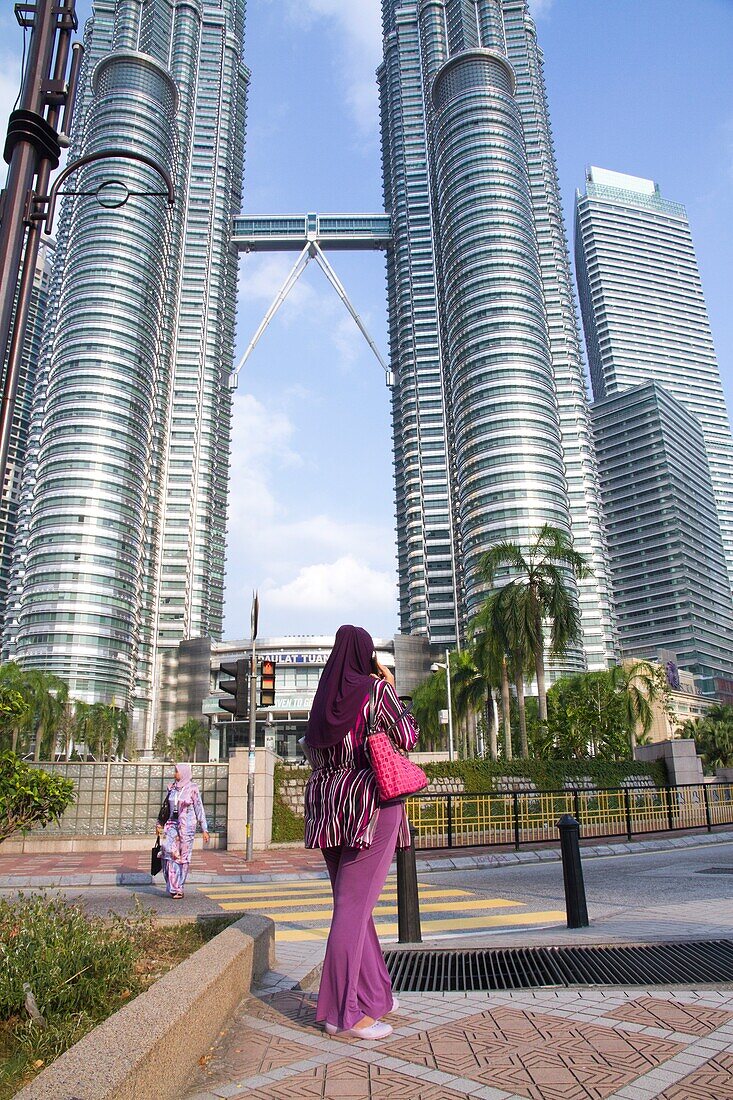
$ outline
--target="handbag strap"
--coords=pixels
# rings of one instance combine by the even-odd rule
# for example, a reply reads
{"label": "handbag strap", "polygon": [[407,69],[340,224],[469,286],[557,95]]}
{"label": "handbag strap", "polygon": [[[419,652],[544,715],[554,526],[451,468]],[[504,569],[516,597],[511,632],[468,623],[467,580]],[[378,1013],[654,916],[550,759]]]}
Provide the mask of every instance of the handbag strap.
{"label": "handbag strap", "polygon": [[377,706],[376,697],[379,684],[385,681],[374,681],[370,691],[369,707],[366,733],[367,737],[382,732],[388,735],[412,709],[412,703],[408,704],[386,730],[382,731],[377,730],[376,726],[377,718]]}

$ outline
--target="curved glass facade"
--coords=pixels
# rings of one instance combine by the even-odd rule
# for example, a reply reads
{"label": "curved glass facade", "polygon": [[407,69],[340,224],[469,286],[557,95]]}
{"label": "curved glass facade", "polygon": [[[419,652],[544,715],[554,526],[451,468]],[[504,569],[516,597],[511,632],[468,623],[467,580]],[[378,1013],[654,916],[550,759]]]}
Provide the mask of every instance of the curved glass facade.
{"label": "curved glass facade", "polygon": [[[568,531],[593,567],[594,577],[577,587],[583,628],[582,646],[566,655],[563,668],[605,667],[615,649],[595,462],[539,49],[526,0],[383,0],[385,55],[380,72],[385,202],[393,223],[394,247],[388,268],[392,364],[396,378],[393,394],[402,630],[427,634],[432,642],[455,643],[486,591],[477,571],[481,555],[498,540],[527,541],[545,521]],[[441,554],[433,554],[432,535],[440,537]]]}
{"label": "curved glass facade", "polygon": [[6,649],[24,663],[51,670],[66,679],[75,698],[113,702],[131,711],[138,749],[152,746],[162,651],[185,637],[220,634],[222,626],[226,500],[231,414],[227,375],[232,366],[237,271],[230,226],[241,200],[247,72],[241,63],[245,0],[97,0],[85,37],[87,50],[77,113],[75,155],[111,148],[144,152],[172,173],[176,200],[172,214],[161,195],[137,194],[119,206],[122,184],[133,192],[162,191],[160,176],[137,161],[96,162],[78,173],[79,190],[99,192],[66,201],[60,220],[60,262],[54,281],[55,323],[52,327],[36,407],[22,537],[18,544]]}

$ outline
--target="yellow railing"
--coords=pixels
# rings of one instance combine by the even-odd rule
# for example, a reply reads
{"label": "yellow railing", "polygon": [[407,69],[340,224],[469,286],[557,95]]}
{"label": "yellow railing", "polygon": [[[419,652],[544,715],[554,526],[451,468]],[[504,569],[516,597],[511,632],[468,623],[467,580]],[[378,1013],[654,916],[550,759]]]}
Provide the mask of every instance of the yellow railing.
{"label": "yellow railing", "polygon": [[660,788],[639,787],[553,791],[519,791],[508,793],[472,793],[415,796],[407,801],[408,816],[415,831],[416,847],[437,848],[513,844],[516,848],[524,844],[558,840],[557,821],[566,813],[578,819],[583,837],[635,836],[646,833],[712,827],[733,822],[733,783],[704,784]]}

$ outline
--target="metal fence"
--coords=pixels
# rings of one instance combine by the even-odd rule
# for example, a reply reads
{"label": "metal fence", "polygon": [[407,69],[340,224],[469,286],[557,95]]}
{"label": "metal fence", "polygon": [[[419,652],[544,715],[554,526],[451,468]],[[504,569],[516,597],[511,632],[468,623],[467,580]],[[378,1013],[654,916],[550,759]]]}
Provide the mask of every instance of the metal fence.
{"label": "metal fence", "polygon": [[447,848],[500,845],[513,845],[517,849],[526,844],[557,840],[557,821],[564,814],[571,814],[580,822],[582,837],[631,837],[653,832],[706,828],[710,832],[714,826],[733,823],[733,783],[702,784],[551,791],[530,791],[419,795],[407,801],[408,816],[415,830],[416,848]]}
{"label": "metal fence", "polygon": [[[76,801],[64,813],[58,825],[50,825],[47,830],[66,836],[140,835],[152,832],[167,786],[172,780],[173,765],[167,763],[60,762],[39,764],[43,769],[73,780]],[[228,763],[192,764],[193,780],[200,789],[210,831],[225,832],[227,819]]]}

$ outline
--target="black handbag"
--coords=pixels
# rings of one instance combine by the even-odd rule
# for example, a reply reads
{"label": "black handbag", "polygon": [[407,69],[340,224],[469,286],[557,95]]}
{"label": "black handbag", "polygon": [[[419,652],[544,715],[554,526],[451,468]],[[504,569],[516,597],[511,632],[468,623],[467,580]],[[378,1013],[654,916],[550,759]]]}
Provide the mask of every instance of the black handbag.
{"label": "black handbag", "polygon": [[157,823],[161,826],[165,825],[170,817],[170,805],[168,793],[166,793],[157,818]]}
{"label": "black handbag", "polygon": [[155,843],[151,850],[151,861],[150,872],[151,876],[157,875],[162,869],[162,859],[160,843],[160,840],[157,836]]}

